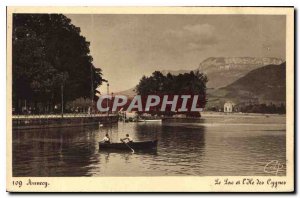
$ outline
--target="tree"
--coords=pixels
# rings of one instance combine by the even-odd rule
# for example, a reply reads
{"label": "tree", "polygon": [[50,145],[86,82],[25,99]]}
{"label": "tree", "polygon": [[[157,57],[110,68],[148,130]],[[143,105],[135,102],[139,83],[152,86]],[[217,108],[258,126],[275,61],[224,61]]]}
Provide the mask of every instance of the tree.
{"label": "tree", "polygon": [[189,73],[185,73],[177,75],[173,75],[169,73],[165,76],[160,71],[154,71],[150,77],[143,76],[140,80],[139,84],[136,86],[136,90],[139,95],[148,95],[152,94],[163,95],[167,94],[170,95],[182,95],[186,94],[193,95],[201,95],[202,99],[204,99],[204,106],[206,102],[206,84],[208,80],[206,76],[198,71],[194,72],[192,71]]}
{"label": "tree", "polygon": [[206,76],[198,71],[176,75],[173,75],[169,73],[165,76],[159,71],[154,71],[150,77],[143,76],[140,81],[136,88],[138,94],[143,95],[159,93],[166,94],[182,94],[187,93],[200,95],[198,94],[206,95],[206,84],[208,80]]}
{"label": "tree", "polygon": [[[20,107],[19,102],[25,100],[34,104],[41,103],[43,107],[54,106],[54,104],[60,103],[61,90],[60,88],[63,83],[64,86],[64,95],[65,102],[81,97],[89,98],[96,94],[96,88],[102,84],[102,76],[101,69],[95,67],[92,63],[92,59],[89,48],[89,44],[84,37],[80,35],[80,29],[72,24],[70,19],[61,14],[13,14],[13,30],[12,45],[13,55],[12,59],[13,79],[13,104],[18,112]],[[64,76],[63,81],[61,76]]]}

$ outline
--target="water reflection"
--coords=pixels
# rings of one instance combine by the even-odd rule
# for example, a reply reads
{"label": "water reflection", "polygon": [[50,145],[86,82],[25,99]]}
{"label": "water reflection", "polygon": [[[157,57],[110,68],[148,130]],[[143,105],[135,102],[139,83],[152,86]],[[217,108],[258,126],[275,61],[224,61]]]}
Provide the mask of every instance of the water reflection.
{"label": "water reflection", "polygon": [[[119,123],[113,126],[72,128],[20,131],[13,131],[13,176],[127,176],[200,175],[269,175],[263,172],[263,168],[269,160],[278,160],[285,164],[285,123],[272,123],[269,119],[266,125],[260,119],[252,120],[252,124],[228,120],[225,124],[223,119],[214,118],[212,119],[202,119],[201,122],[191,123]],[[140,141],[158,139],[158,150],[153,152],[137,152],[133,154],[129,151],[99,151],[98,144],[107,132],[116,143],[127,133],[136,141]],[[280,175],[286,175],[286,169],[280,171]]]}

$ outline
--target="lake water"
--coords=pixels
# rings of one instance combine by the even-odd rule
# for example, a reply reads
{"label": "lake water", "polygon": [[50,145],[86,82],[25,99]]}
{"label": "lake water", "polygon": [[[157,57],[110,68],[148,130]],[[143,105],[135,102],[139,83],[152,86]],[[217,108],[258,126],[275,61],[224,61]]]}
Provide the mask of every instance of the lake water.
{"label": "lake water", "polygon": [[[242,176],[271,175],[263,171],[265,165],[274,159],[284,165],[286,161],[286,133],[285,116],[258,116],[204,115],[200,122],[188,123],[162,123],[158,122],[146,123],[119,123],[113,126],[93,127],[81,127],[41,130],[27,130],[13,131],[13,176]],[[136,141],[159,139],[157,152],[143,153],[139,152],[131,153],[130,151],[114,152],[99,151],[98,142],[102,140],[106,132],[109,134],[113,141],[117,141],[127,133]],[[284,166],[277,175],[286,175],[286,170]]]}

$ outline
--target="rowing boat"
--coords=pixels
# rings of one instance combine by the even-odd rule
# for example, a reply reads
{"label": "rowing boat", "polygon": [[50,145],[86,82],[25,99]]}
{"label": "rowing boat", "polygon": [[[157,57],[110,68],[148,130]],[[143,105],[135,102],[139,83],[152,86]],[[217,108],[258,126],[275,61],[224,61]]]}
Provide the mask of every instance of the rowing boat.
{"label": "rowing boat", "polygon": [[122,143],[107,143],[99,142],[99,149],[102,150],[114,149],[119,150],[130,150],[129,147],[135,150],[148,150],[155,149],[157,148],[157,144],[158,140],[155,140],[151,141],[145,141],[135,142],[131,142],[125,143],[127,144],[120,142]]}

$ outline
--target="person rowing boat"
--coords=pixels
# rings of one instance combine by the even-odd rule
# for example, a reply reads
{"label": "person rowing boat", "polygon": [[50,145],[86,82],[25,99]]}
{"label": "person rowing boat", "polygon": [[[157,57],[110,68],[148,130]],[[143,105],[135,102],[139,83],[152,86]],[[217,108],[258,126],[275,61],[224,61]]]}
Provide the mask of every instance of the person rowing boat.
{"label": "person rowing boat", "polygon": [[126,134],[126,137],[122,139],[121,137],[120,141],[126,145],[130,150],[131,148],[132,153],[136,152],[134,150],[134,149],[129,146],[128,143],[132,143],[133,141],[131,137],[129,137],[129,134]]}
{"label": "person rowing boat", "polygon": [[122,142],[129,143],[133,142],[133,139],[128,135],[130,134],[126,134],[126,137],[122,139],[121,137],[120,141]]}

